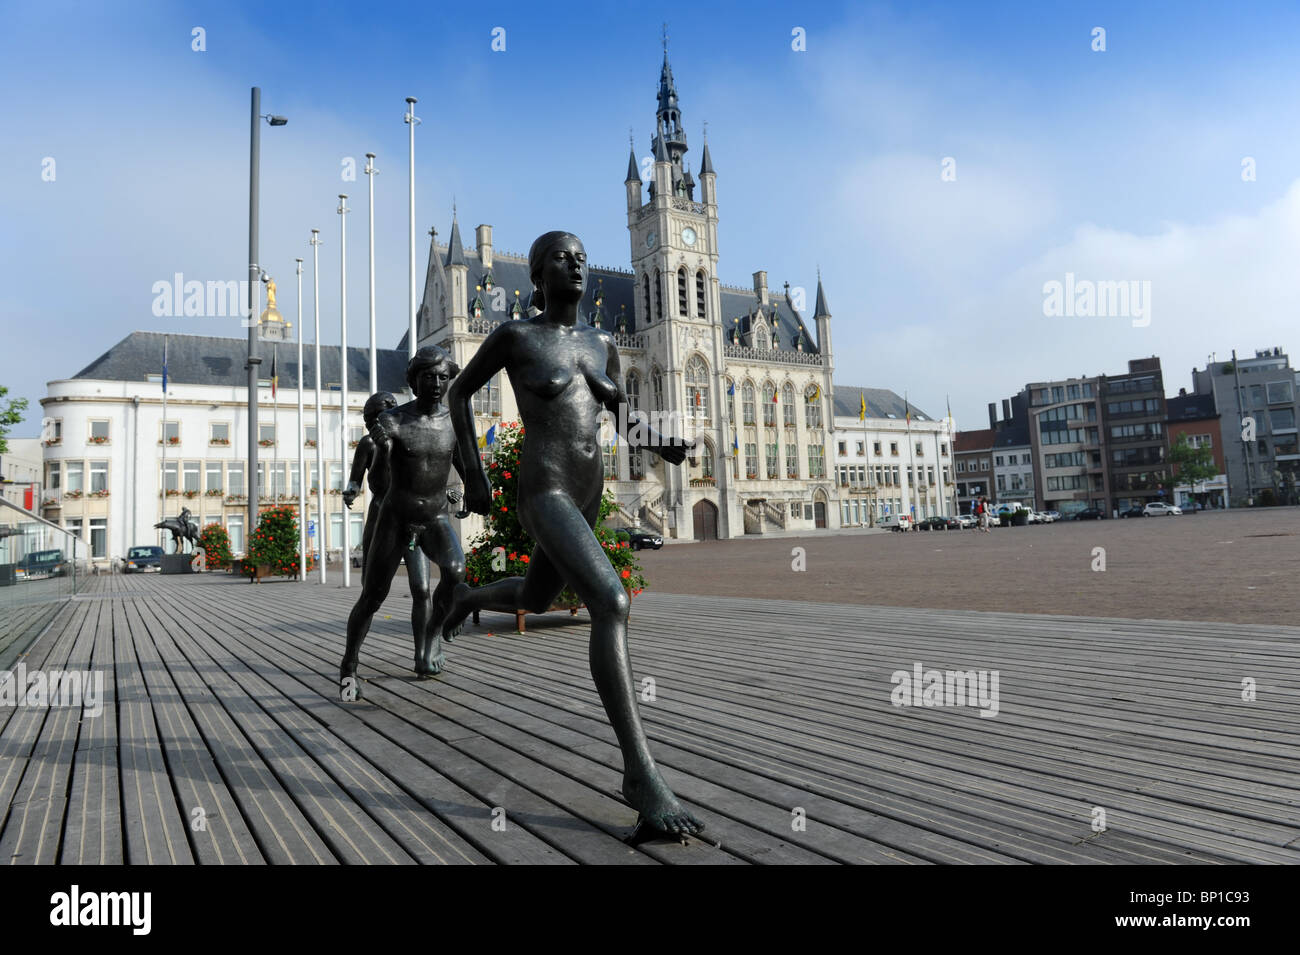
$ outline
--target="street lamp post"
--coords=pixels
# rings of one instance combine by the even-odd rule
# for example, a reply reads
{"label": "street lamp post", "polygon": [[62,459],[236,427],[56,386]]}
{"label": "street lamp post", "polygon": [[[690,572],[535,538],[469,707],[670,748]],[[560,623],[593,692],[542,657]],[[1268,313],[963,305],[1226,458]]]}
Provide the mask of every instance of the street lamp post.
{"label": "street lamp post", "polygon": [[249,524],[246,529],[246,542],[251,540],[258,520],[258,373],[261,359],[258,353],[258,305],[260,301],[260,288],[261,270],[258,260],[260,121],[265,118],[271,126],[287,125],[286,117],[270,115],[264,116],[260,113],[260,87],[253,87],[251,91],[249,223],[249,297],[251,310],[248,319],[248,456],[247,479]]}

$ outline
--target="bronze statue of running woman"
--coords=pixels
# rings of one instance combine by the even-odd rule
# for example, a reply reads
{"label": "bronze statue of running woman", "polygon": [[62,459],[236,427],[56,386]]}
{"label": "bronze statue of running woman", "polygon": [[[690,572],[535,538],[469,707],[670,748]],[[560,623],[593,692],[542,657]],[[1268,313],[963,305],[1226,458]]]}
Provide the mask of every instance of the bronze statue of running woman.
{"label": "bronze statue of running woman", "polygon": [[593,531],[604,487],[602,453],[598,438],[598,419],[607,409],[623,429],[668,463],[681,464],[689,445],[645,427],[629,428],[619,406],[626,403],[617,348],[611,333],[578,320],[587,277],[587,256],[578,237],[558,230],[540,236],[529,252],[530,276],[535,287],[532,302],[542,313],[532,318],[504,322],[491,332],[451,386],[448,402],[465,471],[464,507],[486,516],[492,503],[490,485],[478,454],[471,397],[502,368],[509,376],[526,435],[521,455],[518,506],[520,523],[536,543],[525,575],[474,588],[457,584],[443,626],[449,634],[474,610],[544,612],[567,584],[586,603],[592,622],[588,659],[596,687],[619,742],[624,760],[623,796],[640,815],[638,827],[674,837],[692,836],[705,828],[676,798],[653,761],[637,707],[627,640],[629,597]]}

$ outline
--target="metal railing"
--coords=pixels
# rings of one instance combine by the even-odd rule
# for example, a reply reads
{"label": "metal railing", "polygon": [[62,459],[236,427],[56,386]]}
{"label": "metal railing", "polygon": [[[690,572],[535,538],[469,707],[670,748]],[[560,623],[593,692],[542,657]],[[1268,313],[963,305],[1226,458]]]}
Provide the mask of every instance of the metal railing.
{"label": "metal railing", "polygon": [[8,669],[13,660],[24,653],[57,612],[78,591],[80,582],[88,567],[86,544],[65,529],[0,498],[0,670]]}

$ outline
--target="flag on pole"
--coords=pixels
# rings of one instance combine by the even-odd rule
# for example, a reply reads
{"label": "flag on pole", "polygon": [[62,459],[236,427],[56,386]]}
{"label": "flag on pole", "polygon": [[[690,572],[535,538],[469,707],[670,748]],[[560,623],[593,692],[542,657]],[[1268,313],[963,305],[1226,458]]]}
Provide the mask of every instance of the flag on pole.
{"label": "flag on pole", "polygon": [[866,415],[865,392],[862,392],[860,396],[860,402],[859,421],[865,421]]}
{"label": "flag on pole", "polygon": [[481,448],[485,448],[495,443],[495,423],[488,430],[485,434],[479,437],[477,445]]}
{"label": "flag on pole", "polygon": [[778,404],[778,392],[774,389],[772,397],[773,404]]}
{"label": "flag on pole", "polygon": [[733,457],[739,456],[738,455],[739,450],[738,445],[738,438],[733,434]]}
{"label": "flag on pole", "polygon": [[734,396],[735,392],[735,385],[734,381],[731,381],[728,386],[727,392],[729,396]]}
{"label": "flag on pole", "polygon": [[167,344],[167,337],[164,335],[164,352],[162,370],[162,391],[165,396],[168,384],[168,367]]}
{"label": "flag on pole", "polygon": [[273,399],[276,397],[278,384],[277,355],[277,349],[273,344],[273,356],[270,375],[271,387],[271,394]]}
{"label": "flag on pole", "polygon": [[821,396],[820,387],[814,383],[814,390],[810,393],[806,394],[806,403],[811,404],[818,402]]}

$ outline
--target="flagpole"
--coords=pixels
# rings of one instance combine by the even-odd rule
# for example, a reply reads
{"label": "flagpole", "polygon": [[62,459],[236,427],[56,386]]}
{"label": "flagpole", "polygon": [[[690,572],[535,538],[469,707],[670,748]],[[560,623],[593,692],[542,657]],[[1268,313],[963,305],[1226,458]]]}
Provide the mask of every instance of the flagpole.
{"label": "flagpole", "polygon": [[375,153],[366,153],[367,162],[364,171],[369,179],[369,317],[370,350],[369,359],[369,393],[373,396],[377,391],[377,366],[375,276],[374,215],[374,177],[377,173],[374,163]]}
{"label": "flagpole", "polygon": [[315,511],[317,524],[316,541],[320,549],[320,558],[318,570],[318,583],[325,585],[327,577],[327,555],[325,541],[326,522],[324,504],[324,479],[323,442],[324,436],[321,385],[321,346],[319,298],[319,247],[321,243],[318,229],[311,229],[312,235],[310,240],[313,250],[315,384],[315,419],[317,432],[316,447],[316,466],[315,471],[317,498]]}
{"label": "flagpole", "polygon": [[[874,486],[871,481],[871,470],[868,433],[867,428],[865,410],[862,416],[864,443],[864,454],[866,473],[866,486]],[[867,523],[869,527],[874,526],[874,501],[870,495],[868,501],[868,518]],[[863,406],[865,406],[865,388],[863,394]]]}
{"label": "flagpole", "polygon": [[271,477],[271,490],[272,506],[274,507],[278,499],[277,495],[278,459],[279,434],[278,429],[278,365],[277,361],[278,355],[278,343],[273,343],[272,399],[273,405],[273,473]]}
{"label": "flagpole", "polygon": [[416,314],[416,237],[415,214],[415,126],[421,122],[415,115],[414,106],[418,99],[409,95],[406,99],[408,106],[404,121],[409,127],[409,191],[408,196],[409,218],[409,297],[408,306],[409,334],[408,347],[409,357],[414,358],[418,345],[417,337],[418,333]]}
{"label": "flagpole", "polygon": [[167,444],[168,440],[167,429],[167,398],[168,374],[167,335],[164,333],[164,354],[162,384],[163,400],[162,447],[162,487],[160,520],[166,520],[166,482]]}
{"label": "flagpole", "polygon": [[[341,468],[346,468],[348,459],[347,435],[348,389],[346,246],[346,214],[350,211],[346,206],[347,194],[339,194],[339,205],[337,211],[340,217],[341,242],[340,257],[341,266],[340,283],[341,361],[340,443],[341,451]],[[350,587],[350,556],[348,510],[340,495],[342,526],[341,532],[343,588]]]}
{"label": "flagpole", "polygon": [[304,439],[303,366],[302,291],[303,258],[297,258],[298,303],[297,301],[298,317],[297,331],[298,335],[297,392],[297,416],[296,443],[298,452],[299,474],[298,514],[299,520],[299,582],[305,582],[306,578],[307,519],[306,512],[306,481]]}
{"label": "flagpole", "polygon": [[909,513],[915,522],[915,497],[916,465],[910,427],[910,404],[905,390],[905,422],[907,441],[910,477],[908,487],[908,507]]}

